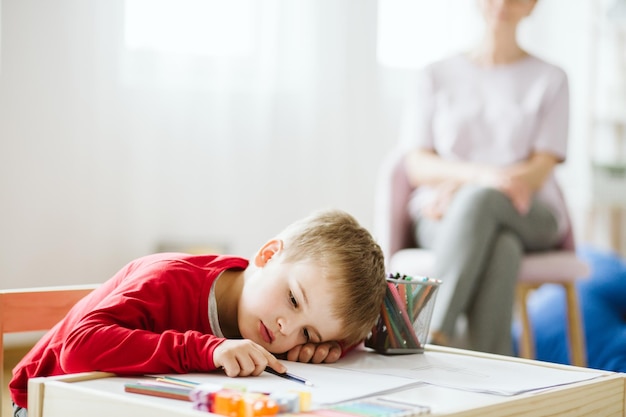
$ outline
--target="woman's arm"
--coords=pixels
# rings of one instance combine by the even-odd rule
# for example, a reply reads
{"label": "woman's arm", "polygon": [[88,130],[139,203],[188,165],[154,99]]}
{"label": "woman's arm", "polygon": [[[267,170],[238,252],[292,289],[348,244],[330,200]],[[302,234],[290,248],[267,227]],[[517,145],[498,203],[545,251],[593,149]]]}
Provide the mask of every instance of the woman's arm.
{"label": "woman's arm", "polygon": [[559,161],[557,157],[549,153],[537,152],[526,160],[508,167],[501,169],[503,176],[518,180],[524,183],[534,192],[541,188]]}
{"label": "woman's arm", "polygon": [[422,185],[431,185],[438,189],[438,196],[429,207],[424,207],[424,215],[433,218],[439,218],[443,215],[455,192],[461,185],[472,183],[497,189],[507,195],[520,213],[525,214],[528,210],[534,194],[543,184],[559,161],[557,157],[549,153],[543,152],[537,152],[526,160],[506,167],[501,167],[458,161],[445,160],[437,155],[434,151],[420,150],[412,150],[407,155],[405,164],[408,177],[411,184],[416,187]]}
{"label": "woman's arm", "polygon": [[494,179],[493,187],[501,191],[509,197],[519,213],[524,214],[529,210],[533,195],[544,183],[560,159],[549,153],[534,153],[528,160],[500,169],[500,173]]}
{"label": "woman's arm", "polygon": [[452,182],[459,184],[481,182],[485,178],[492,174],[493,169],[486,165],[484,165],[461,161],[452,161],[441,158],[436,152],[422,149],[415,149],[408,152],[405,161],[405,165],[409,182],[415,187],[422,185],[435,185]]}

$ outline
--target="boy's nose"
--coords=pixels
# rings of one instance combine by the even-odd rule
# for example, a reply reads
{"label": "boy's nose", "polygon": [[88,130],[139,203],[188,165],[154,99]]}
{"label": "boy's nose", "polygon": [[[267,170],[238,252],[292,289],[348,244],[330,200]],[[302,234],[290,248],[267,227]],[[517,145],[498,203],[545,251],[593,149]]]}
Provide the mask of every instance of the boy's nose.
{"label": "boy's nose", "polygon": [[279,318],[278,320],[278,324],[281,335],[282,334],[286,336],[289,336],[293,331],[294,326],[292,324],[293,321],[288,321],[287,319],[283,318]]}
{"label": "boy's nose", "polygon": [[279,331],[284,335],[287,329],[287,328],[285,319],[281,318],[280,317],[277,321],[279,329]]}

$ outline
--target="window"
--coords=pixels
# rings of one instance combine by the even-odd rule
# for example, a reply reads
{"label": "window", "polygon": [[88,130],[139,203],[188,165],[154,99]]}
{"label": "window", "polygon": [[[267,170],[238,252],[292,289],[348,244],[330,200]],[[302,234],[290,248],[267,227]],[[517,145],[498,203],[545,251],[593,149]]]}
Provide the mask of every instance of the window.
{"label": "window", "polygon": [[401,68],[418,68],[428,63],[468,47],[475,42],[480,33],[481,23],[474,0],[379,0],[378,7],[378,26],[377,55],[379,63],[385,66]]}
{"label": "window", "polygon": [[255,22],[254,15],[255,9],[255,0],[125,0],[125,23],[124,30],[126,47],[132,50],[150,50],[165,53],[214,57],[236,57],[249,56],[254,48]]}

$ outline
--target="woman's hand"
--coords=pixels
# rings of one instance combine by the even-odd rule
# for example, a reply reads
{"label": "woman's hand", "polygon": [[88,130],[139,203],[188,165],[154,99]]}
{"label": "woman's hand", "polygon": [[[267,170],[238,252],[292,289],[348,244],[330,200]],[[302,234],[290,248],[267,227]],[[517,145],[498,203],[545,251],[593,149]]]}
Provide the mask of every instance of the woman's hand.
{"label": "woman's hand", "polygon": [[287,360],[307,363],[309,362],[314,363],[334,363],[341,357],[342,351],[341,347],[338,342],[330,341],[331,342],[315,343],[308,343],[296,346],[287,352]]}
{"label": "woman's hand", "polygon": [[[498,169],[493,169],[483,173],[476,182],[480,185],[496,189],[508,197],[517,211],[522,215],[526,215],[531,205],[533,194],[531,187],[520,177]],[[460,182],[451,180],[440,183],[434,187],[435,193],[434,198],[427,204],[423,207],[422,212],[424,216],[435,220],[439,220],[444,216],[456,193],[461,186]]]}
{"label": "woman's hand", "polygon": [[522,216],[527,214],[530,209],[534,193],[541,188],[555,167],[562,159],[552,154],[544,152],[536,152],[526,160],[506,167],[494,168],[487,170],[488,185],[492,186],[507,195],[516,209]]}
{"label": "woman's hand", "polygon": [[516,210],[523,216],[527,214],[530,208],[533,194],[530,186],[520,179],[513,176],[504,176],[496,187],[499,190],[505,194],[511,201]]}
{"label": "woman's hand", "polygon": [[454,181],[446,181],[440,183],[434,187],[435,191],[435,196],[430,202],[423,207],[422,212],[424,216],[436,220],[441,219],[444,215],[461,183]]}
{"label": "woman's hand", "polygon": [[523,216],[529,211],[533,195],[532,187],[520,176],[507,171],[507,169],[493,169],[491,173],[482,177],[481,184],[498,190],[508,197],[517,211]]}

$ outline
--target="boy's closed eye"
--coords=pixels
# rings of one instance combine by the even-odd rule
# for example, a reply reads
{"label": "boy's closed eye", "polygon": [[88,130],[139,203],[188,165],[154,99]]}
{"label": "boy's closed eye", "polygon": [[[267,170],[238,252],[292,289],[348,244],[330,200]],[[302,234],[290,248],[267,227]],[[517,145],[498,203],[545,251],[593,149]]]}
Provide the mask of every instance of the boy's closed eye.
{"label": "boy's closed eye", "polygon": [[293,294],[293,292],[291,291],[289,291],[289,295],[290,301],[293,306],[293,307],[297,308],[299,306],[298,302]]}
{"label": "boy's closed eye", "polygon": [[[289,298],[291,303],[293,307],[297,309],[299,305],[299,304],[292,291],[289,291]],[[309,329],[304,328],[303,331],[303,335],[305,339],[306,343],[310,342],[310,334],[308,330]]]}

